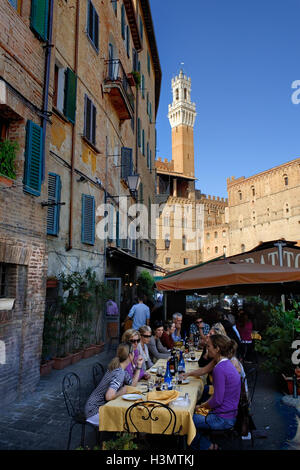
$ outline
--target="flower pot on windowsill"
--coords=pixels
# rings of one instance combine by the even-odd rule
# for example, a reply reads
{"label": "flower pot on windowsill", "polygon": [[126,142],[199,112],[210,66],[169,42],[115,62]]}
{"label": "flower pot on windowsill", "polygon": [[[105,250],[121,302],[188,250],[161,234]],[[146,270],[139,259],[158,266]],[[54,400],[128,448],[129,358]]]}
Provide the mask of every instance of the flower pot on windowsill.
{"label": "flower pot on windowsill", "polygon": [[14,305],[15,299],[13,298],[1,298],[0,301],[0,310],[12,310]]}
{"label": "flower pot on windowsill", "polygon": [[65,355],[67,356],[61,357],[54,357],[53,360],[54,360],[53,369],[60,370],[61,370],[70,365],[72,360],[72,355],[70,354]]}
{"label": "flower pot on windowsill", "polygon": [[73,352],[72,355],[71,364],[74,364],[80,361],[83,357],[83,353],[84,351],[82,350],[78,350],[80,351]]}
{"label": "flower pot on windowsill", "polygon": [[90,345],[90,346],[84,349],[83,354],[83,358],[88,358],[94,355],[95,353],[96,355],[96,347],[92,345]]}
{"label": "flower pot on windowsill", "polygon": [[12,179],[4,175],[0,174],[0,183],[4,184],[5,186],[9,187],[13,186],[13,185],[15,181],[15,180]]}
{"label": "flower pot on windowsill", "polygon": [[52,370],[54,362],[54,360],[47,360],[49,361],[45,361],[45,363],[41,364],[40,367],[40,375],[43,376],[49,374]]}

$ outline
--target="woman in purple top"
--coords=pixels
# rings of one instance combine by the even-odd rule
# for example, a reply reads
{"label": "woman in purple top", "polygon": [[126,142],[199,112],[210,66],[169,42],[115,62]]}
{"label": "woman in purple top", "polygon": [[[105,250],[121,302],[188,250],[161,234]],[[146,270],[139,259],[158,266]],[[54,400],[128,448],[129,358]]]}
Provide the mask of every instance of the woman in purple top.
{"label": "woman in purple top", "polygon": [[[122,337],[122,342],[128,342],[132,344],[133,346],[133,355],[134,353],[133,359],[127,366],[125,370],[128,372],[132,379],[137,365],[137,361],[140,356],[139,350],[138,349],[138,345],[140,342],[140,332],[134,329],[130,329],[125,331]],[[139,380],[144,379],[142,378],[146,379],[150,378],[150,374],[146,373],[142,366],[142,369],[140,370],[139,379]]]}
{"label": "woman in purple top", "polygon": [[218,430],[231,428],[234,424],[236,419],[241,389],[241,377],[229,358],[232,351],[234,341],[223,335],[216,334],[211,336],[207,340],[208,355],[216,362],[212,373],[213,377],[214,392],[211,398],[206,402],[201,404],[201,408],[205,408],[209,410],[208,415],[194,414],[193,419],[195,425],[197,429],[197,434],[191,445],[192,449],[197,450],[212,450],[217,449],[217,445],[210,442],[201,432],[201,430],[210,429],[214,429]]}

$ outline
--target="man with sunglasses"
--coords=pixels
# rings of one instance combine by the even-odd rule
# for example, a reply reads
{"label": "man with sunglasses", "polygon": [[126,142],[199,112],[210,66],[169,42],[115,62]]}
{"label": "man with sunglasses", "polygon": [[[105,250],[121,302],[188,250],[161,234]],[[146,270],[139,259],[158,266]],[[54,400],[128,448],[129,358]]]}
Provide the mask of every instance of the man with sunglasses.
{"label": "man with sunglasses", "polygon": [[210,330],[210,326],[206,323],[203,321],[203,317],[199,315],[197,317],[196,315],[194,322],[191,324],[190,329],[190,337],[193,337],[198,336],[200,340],[200,344],[204,343],[205,338],[208,334]]}
{"label": "man with sunglasses", "polygon": [[149,325],[150,323],[150,310],[148,306],[144,304],[142,296],[138,296],[138,303],[134,305],[133,305],[124,321],[124,324],[128,319],[132,319],[133,321],[132,325],[132,329],[139,330],[140,327],[144,325]]}

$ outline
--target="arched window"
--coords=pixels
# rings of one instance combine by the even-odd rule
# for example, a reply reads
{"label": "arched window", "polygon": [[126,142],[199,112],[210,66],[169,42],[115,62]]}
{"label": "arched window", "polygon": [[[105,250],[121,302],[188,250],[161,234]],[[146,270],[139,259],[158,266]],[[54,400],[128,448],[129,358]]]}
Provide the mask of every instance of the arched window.
{"label": "arched window", "polygon": [[226,256],[227,247],[225,246],[223,246],[223,254]]}
{"label": "arched window", "polygon": [[175,91],[176,95],[176,100],[180,99],[179,98],[179,90],[178,87]]}
{"label": "arched window", "polygon": [[223,230],[222,233],[223,238],[227,237],[226,236],[226,230]]}
{"label": "arched window", "polygon": [[215,246],[215,252],[217,255],[218,251],[218,246]]}
{"label": "arched window", "polygon": [[214,237],[215,239],[218,238],[218,233],[216,230],[214,233]]}
{"label": "arched window", "polygon": [[255,196],[255,188],[253,185],[251,188],[252,196]]}
{"label": "arched window", "polygon": [[241,252],[244,253],[245,251],[245,245],[243,244],[241,244]]}
{"label": "arched window", "polygon": [[241,190],[238,191],[239,199],[240,200],[242,200],[242,194]]}
{"label": "arched window", "polygon": [[186,237],[187,236],[183,235],[182,240],[182,250],[185,251],[186,249]]}
{"label": "arched window", "polygon": [[285,174],[283,177],[284,181],[284,185],[287,186],[288,186],[289,182],[288,184],[288,176]]}
{"label": "arched window", "polygon": [[187,90],[188,89],[184,88],[184,98],[186,101],[187,97]]}

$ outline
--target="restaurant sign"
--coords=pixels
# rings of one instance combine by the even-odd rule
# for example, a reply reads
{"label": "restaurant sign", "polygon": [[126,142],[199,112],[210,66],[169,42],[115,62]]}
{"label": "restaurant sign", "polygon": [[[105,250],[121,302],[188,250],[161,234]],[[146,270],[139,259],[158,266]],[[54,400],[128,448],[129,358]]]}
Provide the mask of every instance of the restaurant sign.
{"label": "restaurant sign", "polygon": [[[244,261],[250,263],[269,264],[275,266],[280,266],[280,255],[277,247],[273,247],[263,250],[259,250],[242,254],[236,256],[230,257],[233,261]],[[288,247],[282,247],[282,266],[287,267],[300,269],[300,248]]]}

